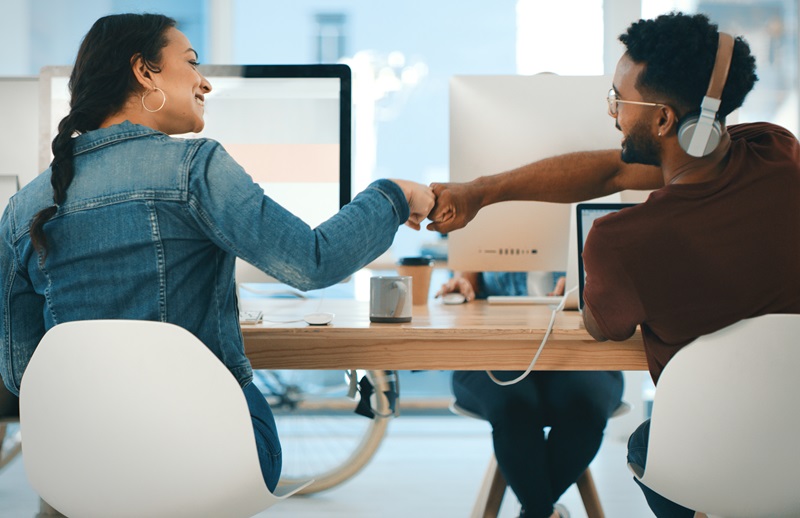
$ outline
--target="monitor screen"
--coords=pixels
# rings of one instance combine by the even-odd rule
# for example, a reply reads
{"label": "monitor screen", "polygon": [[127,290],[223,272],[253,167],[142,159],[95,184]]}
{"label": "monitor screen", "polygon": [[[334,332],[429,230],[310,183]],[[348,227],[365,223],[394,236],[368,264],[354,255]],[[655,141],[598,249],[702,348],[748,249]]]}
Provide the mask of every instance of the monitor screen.
{"label": "monitor screen", "polygon": [[[298,65],[200,66],[200,71],[207,77],[213,88],[205,100],[205,128],[202,133],[185,135],[211,138],[220,142],[234,159],[262,186],[266,194],[314,227],[337,212],[339,208],[351,200],[351,74],[348,65]],[[68,80],[71,67],[44,67],[40,76],[41,111],[40,116],[40,170],[46,170],[52,158],[50,146],[59,122],[69,111]]]}
{"label": "monitor screen", "polygon": [[[562,76],[543,74],[532,76],[454,76],[450,84],[450,181],[462,182],[510,170],[537,160],[569,152],[602,149],[619,149],[621,137],[607,111],[606,95],[613,81],[608,76]],[[448,235],[448,266],[459,271],[566,271],[570,236],[570,204],[534,202],[504,202],[485,207],[466,227]]]}
{"label": "monitor screen", "polygon": [[576,216],[578,240],[577,241],[578,272],[579,278],[579,308],[583,310],[583,296],[586,278],[586,274],[582,257],[585,244],[595,220],[602,217],[628,207],[634,206],[636,203],[579,203],[576,207]]}

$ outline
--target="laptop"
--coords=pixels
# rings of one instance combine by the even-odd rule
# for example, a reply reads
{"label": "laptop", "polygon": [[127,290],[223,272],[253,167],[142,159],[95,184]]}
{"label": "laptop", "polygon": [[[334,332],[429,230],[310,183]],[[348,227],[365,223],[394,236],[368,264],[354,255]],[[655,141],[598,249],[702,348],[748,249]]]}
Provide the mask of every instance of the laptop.
{"label": "laptop", "polygon": [[606,215],[616,212],[624,208],[636,205],[635,203],[578,203],[576,207],[577,241],[578,277],[579,294],[578,303],[578,309],[582,312],[584,305],[585,269],[582,255],[586,239],[595,220]]}

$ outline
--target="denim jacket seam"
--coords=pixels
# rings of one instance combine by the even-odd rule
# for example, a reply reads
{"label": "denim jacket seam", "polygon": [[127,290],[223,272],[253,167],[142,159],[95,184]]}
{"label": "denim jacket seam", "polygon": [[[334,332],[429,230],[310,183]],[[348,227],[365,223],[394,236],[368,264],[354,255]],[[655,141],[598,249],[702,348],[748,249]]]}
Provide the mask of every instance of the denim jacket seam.
{"label": "denim jacket seam", "polygon": [[155,190],[134,191],[101,196],[84,200],[71,204],[66,204],[59,207],[57,212],[52,219],[63,216],[87,210],[91,210],[99,208],[132,201],[182,201],[182,196],[179,194],[175,194],[173,190],[159,189]]}
{"label": "denim jacket seam", "polygon": [[162,322],[168,322],[167,317],[168,309],[166,293],[166,279],[164,249],[163,244],[158,217],[158,212],[153,199],[149,199],[146,204],[148,209],[151,229],[151,235],[156,254],[157,271],[159,294],[159,317]]}
{"label": "denim jacket seam", "polygon": [[[5,347],[5,360],[9,376],[4,381],[12,384],[19,391],[19,386],[15,383],[16,378],[14,365],[10,347],[11,341],[11,332],[10,311],[4,311],[3,320],[4,320],[3,341],[10,346]],[[16,274],[16,268],[13,268],[7,283],[6,282],[5,298],[2,302],[6,308],[10,306],[11,287],[13,286]],[[15,260],[16,262],[16,249],[14,249]]]}
{"label": "denim jacket seam", "polygon": [[187,202],[187,206],[190,214],[195,218],[199,219],[203,226],[207,228],[211,232],[232,251],[237,255],[239,255],[239,251],[233,244],[217,227],[207,213],[203,210],[201,205],[194,196],[189,193]]}
{"label": "denim jacket seam", "polygon": [[[219,308],[222,307],[222,302],[220,296],[218,275],[219,273],[219,256],[218,252],[215,256],[215,268],[213,290],[215,302],[214,307],[217,313],[216,317],[216,333],[220,343],[224,343],[223,320],[219,312]],[[223,357],[223,362],[227,365],[232,360],[228,356],[226,347],[220,347],[220,353]],[[238,343],[243,343],[243,341]]]}
{"label": "denim jacket seam", "polygon": [[374,189],[380,193],[389,201],[398,220],[399,224],[403,223],[400,220],[402,216],[403,211],[395,204],[395,201],[392,196],[379,186],[379,185],[373,184],[368,187],[368,189]]}
{"label": "denim jacket seam", "polygon": [[[12,197],[7,208],[8,221],[11,228],[9,234],[12,256],[12,267],[7,278],[3,278],[2,282],[6,284],[3,290],[4,298],[0,303],[3,307],[8,308],[11,304],[11,298],[14,282],[21,263],[19,256],[17,244],[14,205]],[[19,391],[19,387],[15,383],[16,375],[11,353],[11,313],[8,311],[3,311],[3,335],[2,339],[7,346],[4,348],[6,353],[4,357],[9,375],[7,380],[3,378],[5,382],[10,383]]]}
{"label": "denim jacket seam", "polygon": [[29,234],[30,225],[22,226],[18,224],[18,220],[15,200],[14,200],[13,196],[9,201],[8,209],[9,213],[11,243],[14,248],[14,252],[15,262],[17,266],[21,266],[22,263],[17,252],[17,246],[24,237]]}
{"label": "denim jacket seam", "polygon": [[103,138],[92,140],[89,142],[74,147],[73,152],[73,156],[75,156],[101,148],[115,143],[138,138],[161,135],[166,136],[165,134],[151,129],[135,128],[130,130],[113,134]]}
{"label": "denim jacket seam", "polygon": [[198,151],[202,145],[208,142],[214,142],[207,139],[196,139],[190,143],[184,155],[181,165],[181,170],[179,176],[179,189],[182,194],[184,199],[188,201],[189,193],[189,179],[191,172],[193,163]]}

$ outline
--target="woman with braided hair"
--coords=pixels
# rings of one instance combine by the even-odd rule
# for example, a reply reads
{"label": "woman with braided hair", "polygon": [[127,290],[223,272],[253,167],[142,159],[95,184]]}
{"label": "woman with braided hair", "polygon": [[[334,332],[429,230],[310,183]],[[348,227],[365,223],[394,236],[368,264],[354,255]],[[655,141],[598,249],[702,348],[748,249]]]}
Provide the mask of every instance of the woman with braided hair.
{"label": "woman with braided hair", "polygon": [[302,290],[322,288],[342,280],[384,252],[391,244],[398,227],[405,223],[417,229],[434,204],[431,188],[408,181],[377,180],[332,218],[313,229],[267,196],[216,140],[169,136],[202,131],[205,96],[213,87],[197,69],[197,54],[174,20],[158,14],[122,14],[99,18],[82,41],[69,81],[71,96],[69,114],[61,121],[52,146],[54,157],[51,166],[12,198],[0,222],[0,375],[11,392],[17,394],[28,362],[45,331],[62,322],[93,319],[131,319],[170,322],[191,331],[225,364],[243,388],[251,412],[264,479],[270,490],[275,489],[281,469],[281,450],[272,412],[252,382],[252,369],[245,354],[239,324],[234,275],[234,259],[239,256],[285,283]]}

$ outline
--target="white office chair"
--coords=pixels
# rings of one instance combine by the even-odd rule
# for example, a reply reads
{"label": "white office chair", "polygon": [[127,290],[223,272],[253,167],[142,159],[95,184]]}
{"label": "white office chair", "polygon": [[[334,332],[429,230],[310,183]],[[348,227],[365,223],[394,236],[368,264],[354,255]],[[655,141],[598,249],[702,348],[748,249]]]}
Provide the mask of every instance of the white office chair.
{"label": "white office chair", "polygon": [[[472,510],[470,518],[496,518],[500,510],[507,486],[507,482],[499,468],[495,455],[492,453],[482,484]],[[576,484],[588,518],[604,518],[604,513],[594,481],[589,466],[577,479]],[[481,416],[461,407],[456,400],[450,403],[451,412],[464,416],[484,420]],[[611,416],[615,417],[623,415],[631,411],[632,405],[622,400]]]}
{"label": "white office chair", "polygon": [[265,485],[259,465],[251,419],[243,393],[234,377],[203,343],[187,331],[171,324],[144,321],[100,320],[59,324],[45,334],[21,379],[20,416],[24,448],[23,462],[31,485],[44,500],[59,512],[71,517],[250,517],[311,483],[302,484],[271,494]]}
{"label": "white office chair", "polygon": [[666,366],[658,382],[652,412],[646,469],[628,464],[636,477],[644,484],[666,498],[712,517],[800,517],[800,487],[797,474],[800,463],[800,414],[797,401],[797,368],[800,363],[800,315],[766,315],[743,321],[698,339],[678,352]]}

